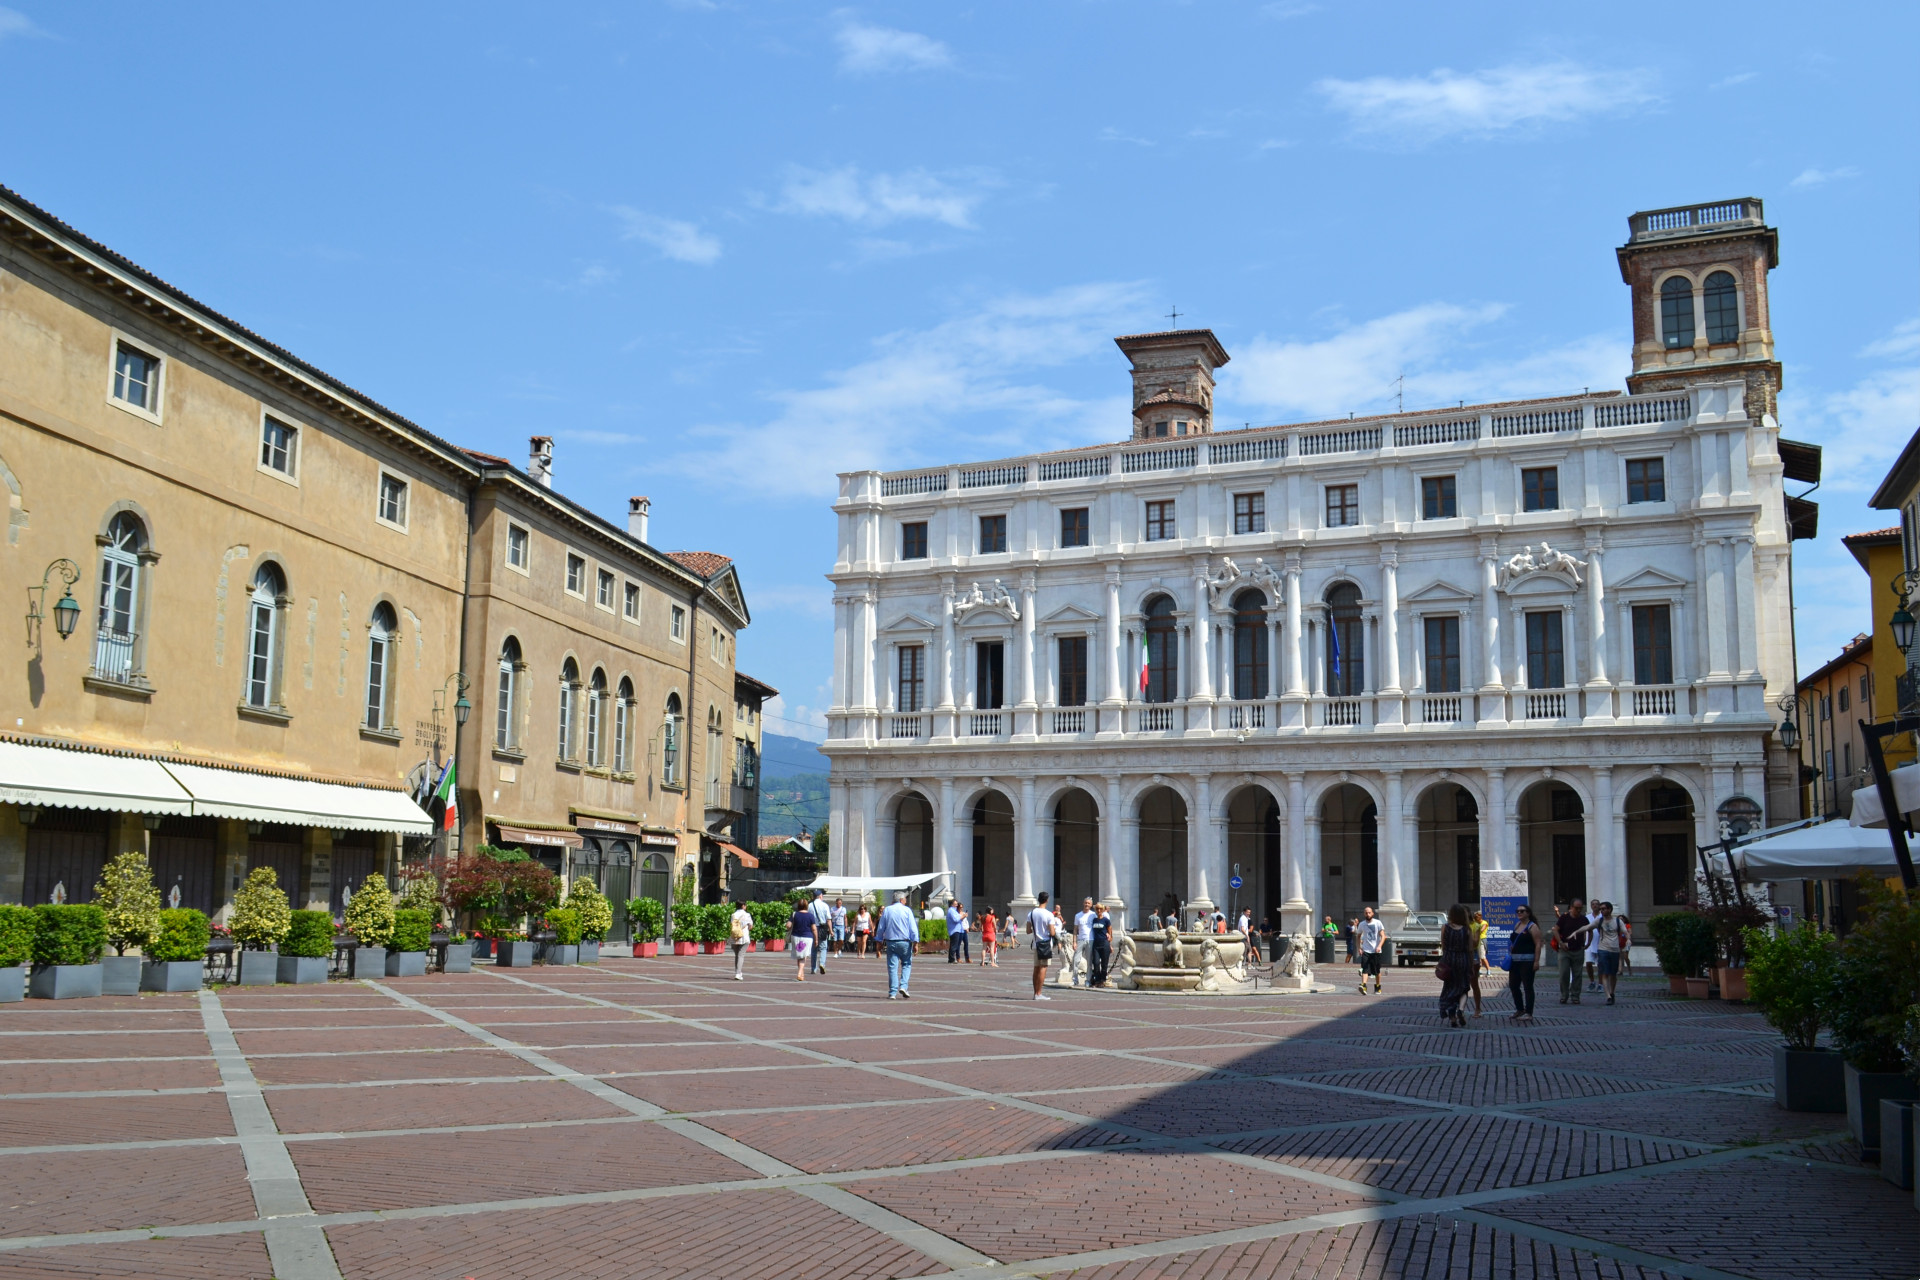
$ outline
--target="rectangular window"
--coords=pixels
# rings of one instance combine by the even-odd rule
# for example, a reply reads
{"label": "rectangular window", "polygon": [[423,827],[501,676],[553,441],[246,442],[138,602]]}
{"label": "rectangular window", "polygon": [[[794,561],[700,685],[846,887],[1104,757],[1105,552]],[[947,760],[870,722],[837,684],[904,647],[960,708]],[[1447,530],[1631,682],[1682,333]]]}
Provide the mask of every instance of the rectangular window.
{"label": "rectangular window", "polygon": [[530,558],[530,536],[528,530],[522,527],[510,524],[507,533],[507,547],[506,554],[508,566],[525,571],[529,566]]}
{"label": "rectangular window", "polygon": [[1843,713],[1850,710],[1850,687],[1843,683],[1838,686],[1838,710]]}
{"label": "rectangular window", "polygon": [[513,744],[513,718],[515,703],[517,676],[516,665],[506,657],[499,662],[496,713],[496,749],[509,750]]}
{"label": "rectangular window", "polygon": [[1822,722],[1831,720],[1832,701],[1830,696],[1823,695],[1818,697],[1817,702],[1819,710],[1819,718]]}
{"label": "rectangular window", "polygon": [[924,559],[928,557],[928,525],[924,520],[915,522],[904,522],[901,526],[901,559],[906,560]]}
{"label": "rectangular window", "polygon": [[378,494],[378,512],[380,520],[404,528],[407,522],[408,486],[404,480],[384,472],[380,475]]}
{"label": "rectangular window", "polygon": [[1260,533],[1265,531],[1265,495],[1261,493],[1234,494],[1234,534]]}
{"label": "rectangular window", "polygon": [[1328,485],[1326,489],[1326,527],[1355,526],[1359,524],[1358,485]]}
{"label": "rectangular window", "polygon": [[1088,699],[1087,636],[1060,636],[1057,643],[1059,678],[1057,705],[1064,707],[1077,707],[1086,705]]}
{"label": "rectangular window", "polygon": [[275,683],[273,667],[276,648],[277,606],[256,600],[252,609],[247,695],[248,705],[264,708],[271,706]]}
{"label": "rectangular window", "polygon": [[1666,501],[1664,478],[1664,458],[1629,459],[1626,463],[1627,489],[1627,500],[1629,504]]}
{"label": "rectangular window", "polygon": [[979,517],[979,554],[1003,553],[1007,550],[1006,533],[1006,515],[998,514]]}
{"label": "rectangular window", "polygon": [[919,645],[900,646],[898,653],[898,710],[903,713],[918,713],[924,706],[925,648]]}
{"label": "rectangular window", "polygon": [[1832,782],[1835,776],[1834,759],[1834,754],[1831,749],[1824,750],[1824,774],[1827,781]]}
{"label": "rectangular window", "polygon": [[1557,510],[1559,506],[1557,467],[1542,468],[1527,468],[1522,470],[1523,510],[1528,511]]}
{"label": "rectangular window", "polygon": [[569,552],[566,558],[566,571],[565,590],[572,594],[584,596],[586,588],[586,563],[583,557]]}
{"label": "rectangular window", "polygon": [[987,710],[1002,708],[1004,701],[1004,646],[1002,642],[976,642],[976,709]]}
{"label": "rectangular window", "polygon": [[1090,542],[1089,508],[1081,508],[1063,509],[1060,513],[1060,546],[1064,548],[1089,546]]}
{"label": "rectangular window", "polygon": [[1859,697],[1864,705],[1870,705],[1870,696],[1869,675],[1864,675],[1859,678]]}
{"label": "rectangular window", "polygon": [[294,475],[297,430],[293,427],[270,417],[263,417],[261,465],[278,473],[289,476]]}
{"label": "rectangular window", "polygon": [[683,641],[685,637],[685,631],[686,613],[683,607],[677,605],[672,608],[671,617],[671,636],[676,641]]}
{"label": "rectangular window", "polygon": [[1525,614],[1529,687],[1535,689],[1561,688],[1565,686],[1562,635],[1563,616],[1558,610],[1549,612],[1530,612]]}
{"label": "rectangular window", "polygon": [[1424,620],[1425,660],[1425,685],[1428,692],[1437,694],[1458,693],[1461,687],[1460,642],[1459,618],[1455,616],[1428,618]]}
{"label": "rectangular window", "polygon": [[1842,743],[1842,772],[1848,775],[1853,774],[1852,749],[1851,742]]}
{"label": "rectangular window", "polygon": [[389,641],[384,633],[377,633],[370,639],[367,678],[367,695],[365,713],[365,727],[375,730],[384,728]]}
{"label": "rectangular window", "polygon": [[641,606],[641,593],[639,585],[635,583],[629,582],[624,585],[624,599],[623,606],[624,616],[630,620],[639,621]]}
{"label": "rectangular window", "polygon": [[1146,528],[1145,537],[1147,541],[1170,540],[1177,536],[1174,500],[1148,501],[1145,505]]}
{"label": "rectangular window", "polygon": [[1673,683],[1673,670],[1670,605],[1646,605],[1632,607],[1632,627],[1634,651],[1634,677],[1636,685],[1665,685]]}
{"label": "rectangular window", "polygon": [[121,341],[116,344],[113,390],[114,398],[151,415],[159,413],[159,380],[160,362],[158,358]]}
{"label": "rectangular window", "polygon": [[1453,475],[1422,478],[1422,518],[1430,520],[1454,518],[1457,514],[1456,479]]}
{"label": "rectangular window", "polygon": [[615,574],[603,569],[597,575],[596,604],[611,611],[614,606]]}

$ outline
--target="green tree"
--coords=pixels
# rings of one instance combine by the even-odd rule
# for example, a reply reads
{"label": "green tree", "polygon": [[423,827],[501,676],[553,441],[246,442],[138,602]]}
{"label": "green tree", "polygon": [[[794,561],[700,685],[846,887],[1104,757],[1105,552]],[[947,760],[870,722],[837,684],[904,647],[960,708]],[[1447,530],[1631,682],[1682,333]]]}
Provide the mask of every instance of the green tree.
{"label": "green tree", "polygon": [[94,901],[107,915],[107,942],[114,947],[116,954],[124,956],[129,946],[139,946],[144,951],[159,930],[161,899],[145,854],[139,851],[129,851],[121,854],[107,864],[94,888]]}
{"label": "green tree", "polygon": [[346,913],[346,929],[364,947],[384,947],[392,936],[395,922],[393,898],[384,875],[377,871],[369,874],[358,892],[353,896]]}
{"label": "green tree", "polygon": [[276,872],[271,867],[261,866],[253,869],[235,897],[229,924],[232,936],[247,949],[266,949],[280,942],[291,928],[291,910],[286,893],[278,885]]}
{"label": "green tree", "polygon": [[592,879],[584,876],[577,876],[570,882],[563,906],[579,914],[581,935],[587,942],[602,942],[612,927],[613,916],[611,904],[600,891]]}

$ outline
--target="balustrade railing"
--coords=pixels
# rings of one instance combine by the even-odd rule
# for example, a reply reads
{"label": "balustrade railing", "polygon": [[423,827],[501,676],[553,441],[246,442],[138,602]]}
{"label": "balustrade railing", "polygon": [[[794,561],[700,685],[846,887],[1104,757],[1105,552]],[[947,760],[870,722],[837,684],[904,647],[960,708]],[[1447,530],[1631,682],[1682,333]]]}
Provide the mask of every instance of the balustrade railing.
{"label": "balustrade railing", "polygon": [[960,471],[959,488],[964,489],[1019,484],[1025,484],[1028,471],[1026,463]]}
{"label": "balustrade railing", "polygon": [[1402,447],[1472,441],[1479,439],[1480,418],[1476,415],[1471,417],[1400,426],[1394,428],[1394,442],[1396,447]]}
{"label": "balustrade railing", "polygon": [[1174,708],[1169,705],[1144,705],[1139,707],[1136,716],[1139,732],[1168,732],[1174,728]]}
{"label": "balustrade railing", "polygon": [[1563,692],[1549,692],[1539,693],[1529,692],[1524,695],[1525,718],[1529,720],[1556,720],[1565,718],[1567,713],[1567,694]]}
{"label": "balustrade railing", "polygon": [[889,719],[889,737],[893,739],[918,739],[925,735],[925,718],[922,714],[893,715]]}
{"label": "balustrade railing", "polygon": [[1358,698],[1332,698],[1324,704],[1323,724],[1330,727],[1346,727],[1357,726],[1362,723],[1362,700]]}
{"label": "balustrade railing", "polygon": [[1227,727],[1234,730],[1265,729],[1267,722],[1267,708],[1264,702],[1230,703],[1227,708]]}
{"label": "balustrade railing", "polygon": [[1338,453],[1376,450],[1381,446],[1382,428],[1370,427],[1299,435],[1301,457]]}
{"label": "balustrade railing", "polygon": [[944,471],[904,476],[886,477],[882,481],[882,496],[888,496],[941,492],[948,489],[948,474]]}
{"label": "balustrade railing", "polygon": [[1677,691],[1675,686],[1636,686],[1631,688],[1632,714],[1636,716],[1670,716],[1676,714],[1677,702]]}
{"label": "balustrade railing", "polygon": [[1577,405],[1568,408],[1525,412],[1496,416],[1492,420],[1492,434],[1496,438],[1581,430],[1583,414],[1581,408]]}
{"label": "balustrade railing", "polygon": [[1003,716],[999,711],[998,712],[972,713],[966,716],[967,736],[974,737],[993,737],[1002,735]]}
{"label": "balustrade railing", "polygon": [[132,683],[135,634],[101,630],[96,633],[96,640],[92,674],[97,679],[119,683]]}
{"label": "balustrade railing", "polygon": [[1073,710],[1057,710],[1051,713],[1051,732],[1056,735],[1071,735],[1084,733],[1086,728],[1087,714],[1083,708]]}
{"label": "balustrade railing", "polygon": [[1195,465],[1197,458],[1197,444],[1142,450],[1123,454],[1123,474],[1169,469],[1189,468]]}
{"label": "balustrade railing", "polygon": [[1595,426],[1601,428],[1658,423],[1685,419],[1691,416],[1691,407],[1687,396],[1678,397],[1630,398],[1600,403],[1595,406]]}
{"label": "balustrade railing", "polygon": [[1042,482],[1072,479],[1104,477],[1110,474],[1111,464],[1110,455],[1084,456],[1040,463],[1039,478]]}
{"label": "balustrade railing", "polygon": [[1286,436],[1268,436],[1249,440],[1214,442],[1209,444],[1209,461],[1215,465],[1226,465],[1261,460],[1275,460],[1287,458],[1288,452]]}
{"label": "balustrade railing", "polygon": [[1460,695],[1424,695],[1420,697],[1421,724],[1439,724],[1458,723],[1462,718],[1462,699]]}

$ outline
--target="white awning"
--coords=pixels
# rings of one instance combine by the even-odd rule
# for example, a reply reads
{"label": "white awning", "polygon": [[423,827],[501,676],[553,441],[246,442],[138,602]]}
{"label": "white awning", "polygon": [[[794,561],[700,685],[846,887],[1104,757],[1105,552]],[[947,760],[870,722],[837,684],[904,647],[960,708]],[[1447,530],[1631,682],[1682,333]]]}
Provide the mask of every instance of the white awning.
{"label": "white awning", "polygon": [[1738,848],[1734,855],[1749,878],[1769,882],[1850,878],[1863,869],[1885,875],[1894,874],[1898,866],[1886,830],[1867,830],[1834,820],[1762,839]]}
{"label": "white awning", "polygon": [[26,805],[169,815],[188,815],[194,812],[191,795],[157,761],[44,746],[0,741],[0,801]]}
{"label": "white awning", "polygon": [[[1877,787],[1870,783],[1853,791],[1850,824],[1858,828],[1877,825],[1884,829],[1885,817]],[[1895,799],[1902,813],[1910,813],[1920,809],[1920,767],[1907,766],[1891,770],[1889,776],[1894,788]]]}
{"label": "white awning", "polygon": [[953,872],[934,872],[921,875],[889,877],[874,877],[819,875],[808,885],[807,889],[819,889],[829,893],[883,893],[910,889],[931,881],[952,876]]}
{"label": "white awning", "polygon": [[199,815],[347,830],[390,832],[411,835],[431,835],[436,823],[403,792],[254,774],[171,762],[164,767],[192,797],[192,812]]}

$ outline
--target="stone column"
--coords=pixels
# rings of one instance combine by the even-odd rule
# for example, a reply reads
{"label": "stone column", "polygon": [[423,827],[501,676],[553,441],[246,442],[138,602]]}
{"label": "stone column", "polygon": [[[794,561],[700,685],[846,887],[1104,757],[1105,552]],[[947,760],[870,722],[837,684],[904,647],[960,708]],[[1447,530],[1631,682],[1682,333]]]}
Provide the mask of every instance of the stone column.
{"label": "stone column", "polygon": [[1384,897],[1379,913],[1391,935],[1399,930],[1411,910],[1404,896],[1404,887],[1408,878],[1405,865],[1407,843],[1403,775],[1400,769],[1385,770],[1385,798],[1379,816],[1380,859]]}
{"label": "stone column", "polygon": [[1500,656],[1500,609],[1499,602],[1497,541],[1492,538],[1482,539],[1480,551],[1483,596],[1482,611],[1482,666],[1483,680],[1478,719],[1482,721],[1499,721],[1505,718]]}
{"label": "stone column", "polygon": [[940,638],[937,700],[932,728],[932,737],[946,738],[954,735],[955,682],[954,677],[957,658],[954,594],[949,580],[943,583],[941,605],[941,633]]}
{"label": "stone column", "polygon": [[1211,633],[1212,611],[1204,568],[1195,578],[1195,602],[1192,621],[1191,672],[1191,697],[1198,701],[1210,701],[1214,695],[1211,677],[1212,657]]}
{"label": "stone column", "polygon": [[1344,925],[1345,877],[1354,874],[1354,867],[1342,865],[1343,890],[1340,903],[1336,904],[1331,901],[1331,892],[1325,889],[1324,871],[1326,863],[1323,825],[1318,811],[1305,814],[1303,826],[1304,850],[1303,855],[1310,869],[1310,876],[1323,886],[1322,892],[1314,901],[1316,910],[1321,914],[1335,914]]}
{"label": "stone column", "polygon": [[1605,685],[1610,683],[1606,607],[1603,573],[1603,536],[1597,528],[1587,532],[1585,548],[1587,552],[1589,623],[1587,639],[1590,684]]}
{"label": "stone column", "polygon": [[[1033,889],[1035,893],[1047,892],[1056,911],[1060,910],[1057,888],[1057,818],[1052,811],[1036,814],[1035,856],[1033,862]],[[1063,911],[1063,918],[1070,922],[1073,911]]]}
{"label": "stone column", "polygon": [[829,873],[837,875],[850,875],[850,860],[848,856],[851,835],[847,784],[843,780],[829,777]]}
{"label": "stone column", "polygon": [[1282,926],[1287,933],[1313,932],[1315,901],[1309,898],[1307,881],[1310,863],[1316,852],[1307,845],[1304,782],[1304,774],[1297,772],[1285,774],[1287,786],[1287,832],[1281,858],[1284,901],[1281,906]]}
{"label": "stone column", "polygon": [[1505,770],[1500,768],[1485,770],[1487,802],[1480,816],[1480,833],[1483,867],[1494,870],[1517,870],[1516,851],[1508,848],[1505,841],[1505,819],[1506,799]]}
{"label": "stone column", "polygon": [[1119,863],[1123,832],[1120,816],[1121,804],[1121,777],[1117,774],[1107,776],[1101,816],[1099,856],[1099,896],[1120,928],[1124,928],[1127,904],[1121,885]]}
{"label": "stone column", "polygon": [[1382,682],[1379,689],[1382,694],[1397,695],[1402,692],[1400,664],[1400,647],[1398,622],[1397,555],[1390,551],[1382,554],[1381,563],[1383,594],[1379,644],[1381,659]]}
{"label": "stone column", "polygon": [[1759,627],[1755,599],[1756,574],[1754,564],[1754,539],[1751,534],[1742,534],[1731,539],[1729,549],[1732,565],[1735,624],[1732,632],[1733,672],[1742,679],[1754,678],[1758,673],[1758,639]]}
{"label": "stone column", "polygon": [[1213,811],[1210,774],[1195,774],[1195,810],[1187,816],[1188,837],[1187,844],[1189,904],[1194,908],[1209,911],[1215,908],[1211,871],[1216,852],[1224,848],[1225,825],[1216,821]]}
{"label": "stone column", "polygon": [[844,711],[853,699],[850,608],[851,598],[837,593],[833,599],[834,621],[834,662],[831,712]]}
{"label": "stone column", "polygon": [[956,898],[971,912],[972,894],[972,861],[969,847],[968,856],[962,857],[952,777],[940,779],[938,790],[939,815],[935,825],[936,844],[934,870],[952,873],[945,882]]}
{"label": "stone column", "polygon": [[1265,620],[1266,634],[1268,641],[1267,700],[1274,700],[1280,697],[1282,688],[1281,657],[1282,653],[1280,637],[1281,620],[1279,610],[1269,608]]}
{"label": "stone column", "polygon": [[859,711],[871,712],[876,705],[874,676],[875,672],[877,633],[875,618],[876,603],[874,590],[870,586],[864,589],[860,598],[858,645],[859,681]]}
{"label": "stone column", "polygon": [[1624,845],[1616,841],[1622,830],[1615,811],[1611,765],[1593,768],[1594,816],[1593,833],[1598,847],[1589,859],[1593,867],[1590,888],[1615,905],[1616,913],[1626,911],[1626,878],[1624,874]]}
{"label": "stone column", "polygon": [[1022,574],[1021,590],[1020,647],[1020,663],[1019,708],[1031,714],[1036,705],[1036,676],[1037,662],[1034,608],[1036,592],[1035,575],[1030,570]]}
{"label": "stone column", "polygon": [[1158,904],[1142,904],[1139,874],[1140,862],[1140,820],[1135,814],[1123,813],[1120,820],[1122,835],[1121,855],[1123,860],[1119,877],[1121,895],[1130,906],[1130,910],[1140,910],[1143,905],[1152,908]]}
{"label": "stone column", "polygon": [[1324,630],[1329,621],[1327,614],[1322,610],[1316,609],[1316,616],[1308,623],[1309,637],[1307,657],[1310,668],[1310,686],[1312,696],[1319,697],[1325,695],[1326,664]]}
{"label": "stone column", "polygon": [[875,846],[876,834],[876,800],[874,783],[869,779],[864,779],[859,783],[858,814],[857,875],[871,876],[876,874],[874,868],[878,853]]}
{"label": "stone column", "polygon": [[1705,617],[1708,641],[1709,678],[1730,676],[1732,664],[1730,653],[1730,621],[1727,614],[1726,539],[1709,539],[1701,550],[1705,563]]}
{"label": "stone column", "polygon": [[1121,618],[1119,569],[1109,565],[1106,576],[1106,595],[1107,679],[1102,701],[1107,710],[1101,714],[1105,723],[1099,727],[1107,731],[1118,732],[1122,727],[1120,720],[1126,696]]}
{"label": "stone column", "polygon": [[1302,663],[1302,621],[1300,571],[1297,553],[1289,555],[1285,577],[1285,604],[1286,658],[1285,693],[1290,696],[1305,696],[1306,688]]}
{"label": "stone column", "polygon": [[1035,810],[1036,804],[1034,778],[1026,777],[1021,780],[1019,807],[1015,823],[1014,889],[1016,914],[1030,910],[1036,905],[1034,894],[1036,850],[1038,835]]}

